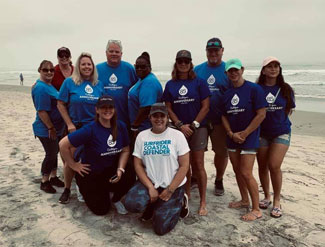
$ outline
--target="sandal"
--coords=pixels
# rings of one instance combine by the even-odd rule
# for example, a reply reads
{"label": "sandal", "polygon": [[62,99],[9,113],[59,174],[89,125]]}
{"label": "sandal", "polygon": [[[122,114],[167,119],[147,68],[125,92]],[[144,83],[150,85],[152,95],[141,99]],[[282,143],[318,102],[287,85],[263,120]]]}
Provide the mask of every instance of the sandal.
{"label": "sandal", "polygon": [[250,205],[249,204],[245,204],[241,201],[233,201],[235,202],[230,202],[228,206],[230,208],[238,209],[243,208],[249,208]]}
{"label": "sandal", "polygon": [[254,221],[258,219],[262,218],[262,215],[258,216],[257,214],[252,211],[246,214],[241,217],[241,220],[248,222],[250,221]]}
{"label": "sandal", "polygon": [[262,209],[267,209],[269,205],[271,205],[272,202],[271,201],[267,199],[264,199],[260,201],[259,204],[259,208]]}
{"label": "sandal", "polygon": [[282,211],[281,206],[279,207],[273,207],[270,213],[270,216],[274,218],[280,218],[282,215]]}

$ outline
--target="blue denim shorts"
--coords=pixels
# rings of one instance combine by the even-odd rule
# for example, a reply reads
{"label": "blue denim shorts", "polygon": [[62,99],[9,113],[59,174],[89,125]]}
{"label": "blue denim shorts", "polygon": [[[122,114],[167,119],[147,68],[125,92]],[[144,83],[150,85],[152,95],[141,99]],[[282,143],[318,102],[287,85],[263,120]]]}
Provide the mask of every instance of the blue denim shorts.
{"label": "blue denim shorts", "polygon": [[276,137],[270,137],[260,136],[259,141],[260,139],[260,147],[267,147],[271,145],[272,143],[283,144],[287,146],[290,146],[291,136],[291,131],[290,133],[281,135]]}

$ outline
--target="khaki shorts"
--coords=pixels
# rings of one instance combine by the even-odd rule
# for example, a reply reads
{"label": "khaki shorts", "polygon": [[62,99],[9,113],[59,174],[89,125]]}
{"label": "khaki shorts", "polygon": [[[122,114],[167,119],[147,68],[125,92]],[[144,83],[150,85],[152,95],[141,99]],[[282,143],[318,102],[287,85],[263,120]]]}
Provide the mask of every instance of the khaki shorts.
{"label": "khaki shorts", "polygon": [[228,157],[228,153],[226,143],[226,139],[227,137],[226,132],[222,124],[218,125],[213,125],[213,129],[210,133],[210,137],[212,145],[212,149],[215,153],[217,155],[223,157]]}
{"label": "khaki shorts", "polygon": [[197,129],[190,138],[187,139],[189,146],[191,151],[195,151],[206,150],[208,141],[208,132],[207,128],[203,127]]}

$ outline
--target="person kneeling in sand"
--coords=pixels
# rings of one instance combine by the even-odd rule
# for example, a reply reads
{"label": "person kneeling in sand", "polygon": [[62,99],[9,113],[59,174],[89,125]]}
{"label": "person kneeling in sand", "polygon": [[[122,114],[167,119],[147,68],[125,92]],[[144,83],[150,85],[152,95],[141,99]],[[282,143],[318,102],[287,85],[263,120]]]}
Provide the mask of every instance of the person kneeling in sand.
{"label": "person kneeling in sand", "polygon": [[164,235],[173,229],[177,223],[180,217],[185,217],[189,215],[188,204],[188,199],[184,191],[186,181],[186,177],[189,167],[189,152],[190,150],[185,137],[180,131],[167,127],[168,121],[168,116],[167,107],[162,103],[156,103],[152,105],[149,116],[152,128],[140,132],[136,139],[134,151],[134,166],[139,179],[126,195],[125,202],[126,208],[131,212],[144,212],[140,220],[146,221],[152,218],[154,231],[159,235]]}
{"label": "person kneeling in sand", "polygon": [[[97,215],[104,215],[108,212],[112,201],[119,214],[126,214],[127,212],[120,200],[133,185],[129,181],[134,181],[129,178],[130,171],[126,166],[129,155],[129,141],[126,126],[123,122],[117,121],[117,115],[113,98],[109,96],[101,96],[98,100],[96,106],[96,120],[75,131],[62,139],[60,143],[60,150],[61,154],[68,166],[76,172],[75,178],[86,204],[91,211]],[[76,162],[73,158],[71,150],[83,145],[83,150],[81,153],[81,162]],[[110,201],[110,192],[114,192],[114,195]]]}

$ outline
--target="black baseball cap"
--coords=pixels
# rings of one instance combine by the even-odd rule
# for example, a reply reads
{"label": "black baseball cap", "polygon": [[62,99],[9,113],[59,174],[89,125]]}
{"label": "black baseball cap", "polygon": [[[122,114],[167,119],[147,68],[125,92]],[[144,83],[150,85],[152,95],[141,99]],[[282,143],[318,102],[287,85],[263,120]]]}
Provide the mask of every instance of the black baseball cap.
{"label": "black baseball cap", "polygon": [[207,41],[206,49],[221,48],[222,48],[222,43],[220,39],[218,38],[212,38]]}
{"label": "black baseball cap", "polygon": [[151,115],[155,113],[162,113],[166,115],[168,115],[168,111],[166,105],[163,103],[159,103],[161,102],[157,103],[156,103],[151,106],[150,113],[149,115]]}
{"label": "black baseball cap", "polygon": [[101,96],[98,100],[96,104],[96,107],[99,108],[105,106],[113,106],[114,108],[115,104],[113,97],[106,95],[103,96]]}
{"label": "black baseball cap", "polygon": [[69,49],[65,47],[62,47],[58,49],[57,52],[58,57],[60,55],[58,54],[65,53],[70,57],[71,57],[71,53]]}
{"label": "black baseball cap", "polygon": [[179,51],[178,51],[176,56],[176,60],[182,58],[183,58],[187,59],[192,60],[191,55],[191,53],[187,50],[181,50]]}

